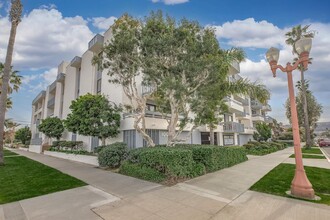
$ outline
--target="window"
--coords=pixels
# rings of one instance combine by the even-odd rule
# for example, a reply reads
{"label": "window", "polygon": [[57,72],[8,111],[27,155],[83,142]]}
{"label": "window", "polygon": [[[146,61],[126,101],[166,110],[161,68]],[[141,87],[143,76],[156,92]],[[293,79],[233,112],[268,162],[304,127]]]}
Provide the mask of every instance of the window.
{"label": "window", "polygon": [[[204,145],[209,145],[210,143],[210,132],[201,132],[201,144]],[[217,145],[217,134],[218,133],[214,132],[214,144]]]}
{"label": "window", "polygon": [[126,130],[124,131],[123,132],[123,142],[127,144],[128,148],[131,149],[136,148],[136,131],[134,130]]}
{"label": "window", "polygon": [[76,133],[72,133],[71,141],[76,141],[77,136]]}
{"label": "window", "polygon": [[[146,132],[151,138],[156,146],[157,145],[159,144],[159,137],[160,135],[159,130],[151,129],[147,129]],[[143,139],[143,146],[145,147],[147,146],[147,142]]]}
{"label": "window", "polygon": [[101,92],[101,79],[98,79],[97,82],[97,94],[100,94]]}
{"label": "window", "polygon": [[147,106],[146,106],[148,111],[152,111],[155,112],[156,110],[156,106],[155,105],[147,104]]}

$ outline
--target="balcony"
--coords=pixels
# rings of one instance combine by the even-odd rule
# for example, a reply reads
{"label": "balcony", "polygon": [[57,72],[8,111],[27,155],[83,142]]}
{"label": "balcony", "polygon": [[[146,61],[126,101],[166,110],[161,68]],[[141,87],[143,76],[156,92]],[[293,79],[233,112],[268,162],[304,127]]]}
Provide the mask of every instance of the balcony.
{"label": "balcony", "polygon": [[64,82],[65,78],[65,74],[63,73],[59,73],[57,76],[57,80],[55,81],[60,82]]}
{"label": "balcony", "polygon": [[252,117],[252,121],[263,122],[265,121],[265,119],[263,115],[255,114],[253,114]]}
{"label": "balcony", "polygon": [[49,87],[49,92],[52,92],[56,87],[56,82],[58,81],[54,81]]}
{"label": "balcony", "polygon": [[265,111],[272,111],[272,109],[270,105],[268,104],[265,105],[261,107],[263,108],[260,110]]}
{"label": "balcony", "polygon": [[221,124],[223,125],[223,131],[226,133],[244,133],[244,124],[242,124],[235,122],[225,122]]}
{"label": "balcony", "polygon": [[45,92],[44,90],[40,92],[33,101],[32,104],[33,105],[39,101],[40,99],[45,97],[46,93],[46,90]]}
{"label": "balcony", "polygon": [[244,112],[244,108],[241,102],[235,100],[229,97],[227,97],[226,100],[226,104],[228,105],[229,109],[230,112],[233,113],[240,113]]}
{"label": "balcony", "polygon": [[142,85],[142,93],[143,97],[145,95],[150,95],[157,89],[155,87],[151,86]]}
{"label": "balcony", "polygon": [[234,60],[231,62],[231,64],[229,68],[229,73],[232,74],[236,74],[240,72],[240,66],[238,61]]}
{"label": "balcony", "polygon": [[254,109],[262,109],[263,106],[259,101],[255,100],[251,100],[251,108]]}
{"label": "balcony", "polygon": [[244,127],[244,133],[247,134],[254,134],[255,131],[256,133],[256,129],[252,127]]}
{"label": "balcony", "polygon": [[236,113],[236,118],[240,119],[241,120],[249,120],[250,118],[250,114],[246,112],[239,112],[241,113]]}
{"label": "balcony", "polygon": [[97,74],[97,80],[102,79],[102,71],[97,71],[96,76]]}
{"label": "balcony", "polygon": [[103,47],[104,39],[104,37],[102,35],[98,34],[96,35],[95,35],[93,39],[89,42],[88,47],[89,50],[95,53],[100,52],[102,47]]}
{"label": "balcony", "polygon": [[266,123],[274,123],[274,119],[273,118],[269,116],[265,116],[264,119]]}
{"label": "balcony", "polygon": [[47,106],[49,108],[53,107],[55,103],[55,97],[52,98],[48,101]]}
{"label": "balcony", "polygon": [[70,64],[72,67],[79,68],[81,67],[82,58],[78,56],[75,56],[72,60]]}

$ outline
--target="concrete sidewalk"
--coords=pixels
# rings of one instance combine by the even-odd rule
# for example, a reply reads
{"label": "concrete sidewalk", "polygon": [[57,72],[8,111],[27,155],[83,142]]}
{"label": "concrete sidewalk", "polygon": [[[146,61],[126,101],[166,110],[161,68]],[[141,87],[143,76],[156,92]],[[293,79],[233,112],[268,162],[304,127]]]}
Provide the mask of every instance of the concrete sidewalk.
{"label": "concrete sidewalk", "polygon": [[[18,153],[67,173],[111,194],[116,195],[122,199],[114,197],[116,201],[108,203],[100,201],[93,206],[82,201],[88,201],[88,197],[78,199],[84,203],[80,206],[86,210],[91,209],[95,215],[92,219],[122,219],[133,220],[138,219],[145,220],[160,219],[177,220],[232,219],[323,219],[329,219],[330,213],[330,206],[322,205],[255,192],[248,190],[254,183],[279,164],[285,161],[293,152],[293,148],[289,148],[264,156],[253,156],[246,162],[178,184],[172,187],[167,187],[98,169],[87,165],[27,152],[18,151]],[[59,217],[63,219],[80,219],[77,212],[81,210],[77,207],[72,207],[65,216],[55,211],[50,220]],[[49,219],[37,217],[38,212],[43,212],[47,209],[53,209],[48,205],[36,206],[36,215],[31,215],[28,219]],[[63,191],[63,195],[65,199],[65,191]]]}
{"label": "concrete sidewalk", "polygon": [[18,150],[12,150],[19,154],[54,168],[62,172],[79,179],[96,188],[120,198],[131,196],[150,190],[160,187],[164,187],[162,185],[122,175],[108,171],[103,170],[86,164],[81,163],[53,157],[40,154],[34,153]]}

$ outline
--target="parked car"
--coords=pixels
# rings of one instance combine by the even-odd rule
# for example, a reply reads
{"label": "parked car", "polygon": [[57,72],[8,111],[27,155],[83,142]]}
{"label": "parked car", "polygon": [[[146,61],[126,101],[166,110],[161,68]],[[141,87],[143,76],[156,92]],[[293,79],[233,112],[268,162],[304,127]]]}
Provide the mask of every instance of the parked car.
{"label": "parked car", "polygon": [[323,139],[319,140],[319,147],[321,147],[330,146],[330,139]]}

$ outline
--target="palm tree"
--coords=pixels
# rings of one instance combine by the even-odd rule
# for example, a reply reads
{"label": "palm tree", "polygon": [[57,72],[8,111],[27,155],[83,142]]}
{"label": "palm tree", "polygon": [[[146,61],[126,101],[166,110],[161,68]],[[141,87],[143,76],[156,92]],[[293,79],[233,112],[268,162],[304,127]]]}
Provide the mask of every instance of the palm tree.
{"label": "palm tree", "polygon": [[[7,104],[7,97],[10,78],[11,66],[13,54],[15,38],[16,38],[16,33],[18,25],[21,21],[22,9],[23,8],[20,0],[12,0],[11,5],[10,14],[11,28],[8,46],[7,48],[7,52],[5,61],[3,74],[0,98],[0,134],[3,134],[4,130],[4,126],[5,116]],[[0,165],[4,165],[3,144],[4,142],[3,135],[0,135]]]}
{"label": "palm tree", "polygon": [[[302,64],[297,68],[300,70],[301,74],[301,89],[303,98],[304,122],[306,141],[306,147],[309,148],[313,145],[310,132],[310,128],[308,116],[308,107],[306,95],[306,88],[305,84],[304,73],[306,69],[305,70]],[[286,43],[293,46],[293,50],[292,53],[298,55],[298,52],[296,51],[295,44],[297,41],[304,37],[307,38],[313,38],[314,36],[314,31],[309,31],[308,29],[311,25],[307,25],[303,27],[300,25],[297,26],[292,28],[291,32],[287,32],[285,36],[287,37]],[[295,62],[298,61],[296,57]],[[311,60],[310,58],[310,62],[311,64]]]}
{"label": "palm tree", "polygon": [[[10,77],[8,89],[8,94],[10,94],[14,91],[16,91],[17,92],[22,82],[22,76],[18,75],[18,71],[13,71],[11,66],[11,68]],[[0,95],[1,93],[1,89],[3,81],[3,74],[4,66],[0,61]],[[7,104],[6,109],[10,109],[12,106],[12,102],[10,98],[11,97],[7,97]]]}

